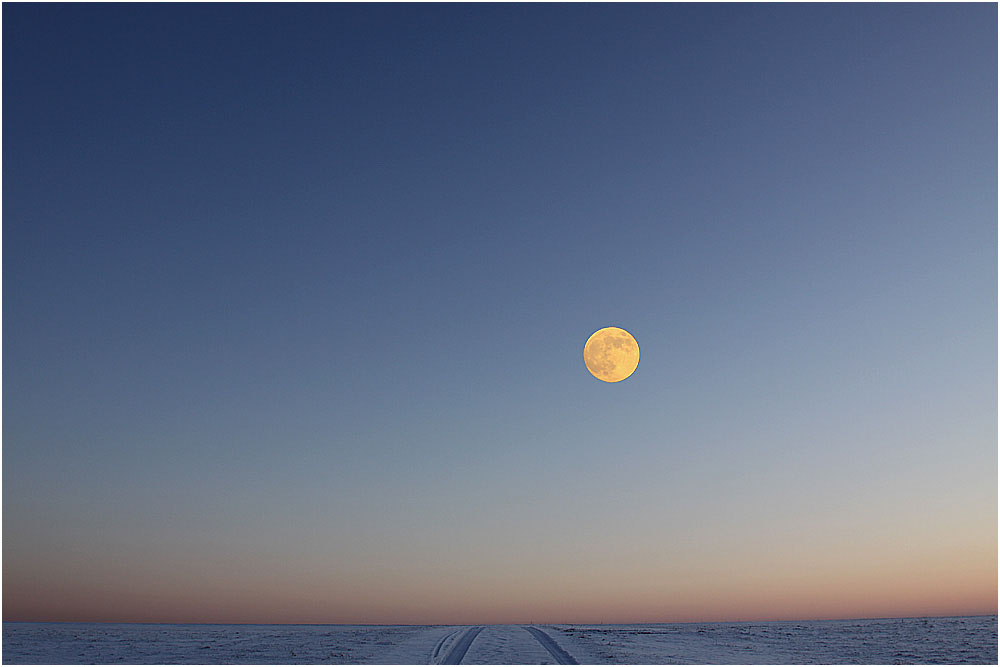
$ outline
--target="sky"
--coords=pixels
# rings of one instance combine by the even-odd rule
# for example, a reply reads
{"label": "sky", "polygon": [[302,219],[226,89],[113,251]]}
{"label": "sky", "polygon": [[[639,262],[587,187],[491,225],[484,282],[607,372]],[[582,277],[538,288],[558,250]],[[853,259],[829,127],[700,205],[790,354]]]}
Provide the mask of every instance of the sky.
{"label": "sky", "polygon": [[[995,614],[997,610],[997,6],[992,4],[653,5],[3,4],[3,619],[7,621],[342,623],[672,622]],[[587,337],[607,325],[629,330],[642,350],[636,373],[618,384],[592,378],[582,360]]]}

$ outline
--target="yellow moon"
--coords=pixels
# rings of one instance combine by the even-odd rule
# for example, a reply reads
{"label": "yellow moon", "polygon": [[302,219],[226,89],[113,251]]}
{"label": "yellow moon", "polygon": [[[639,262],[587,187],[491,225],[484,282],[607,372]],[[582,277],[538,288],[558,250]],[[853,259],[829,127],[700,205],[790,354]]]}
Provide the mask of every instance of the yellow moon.
{"label": "yellow moon", "polygon": [[639,347],[634,337],[626,330],[616,327],[605,327],[593,333],[587,341],[584,348],[584,361],[591,374],[598,379],[607,382],[618,382],[627,378],[636,370],[640,357]]}

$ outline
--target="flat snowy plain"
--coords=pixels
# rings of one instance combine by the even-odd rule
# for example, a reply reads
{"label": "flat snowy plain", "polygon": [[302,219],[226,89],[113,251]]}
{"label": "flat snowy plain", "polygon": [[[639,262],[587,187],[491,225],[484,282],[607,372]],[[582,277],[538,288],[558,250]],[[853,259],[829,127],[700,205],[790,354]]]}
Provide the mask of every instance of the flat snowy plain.
{"label": "flat snowy plain", "polygon": [[910,664],[945,663],[998,664],[997,616],[753,623],[713,623],[600,625],[375,626],[315,625],[223,625],[4,623],[2,657],[6,664],[553,664]]}

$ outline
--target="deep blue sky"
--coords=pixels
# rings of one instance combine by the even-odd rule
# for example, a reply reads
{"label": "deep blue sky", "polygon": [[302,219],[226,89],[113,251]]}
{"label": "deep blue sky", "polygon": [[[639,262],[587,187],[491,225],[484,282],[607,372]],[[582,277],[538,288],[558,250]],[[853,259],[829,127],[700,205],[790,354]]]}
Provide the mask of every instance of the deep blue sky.
{"label": "deep blue sky", "polygon": [[[3,5],[3,535],[5,620],[149,620],[421,622],[676,620],[996,612],[997,519],[997,9],[995,5],[7,5]],[[604,325],[629,329],[643,350],[637,372],[623,383],[601,384],[582,365],[583,342]]]}

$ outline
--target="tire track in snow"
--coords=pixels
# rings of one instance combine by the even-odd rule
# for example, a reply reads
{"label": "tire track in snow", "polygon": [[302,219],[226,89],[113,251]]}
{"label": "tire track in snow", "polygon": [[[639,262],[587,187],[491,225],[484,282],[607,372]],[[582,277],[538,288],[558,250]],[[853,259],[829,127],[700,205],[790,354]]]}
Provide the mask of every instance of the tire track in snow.
{"label": "tire track in snow", "polygon": [[557,664],[566,665],[575,665],[579,663],[569,654],[564,650],[546,633],[538,628],[526,626],[522,626],[524,630],[532,634],[535,638],[550,654]]}
{"label": "tire track in snow", "polygon": [[474,626],[467,629],[464,633],[453,645],[443,659],[440,664],[455,665],[461,664],[461,662],[472,643],[478,635],[484,628],[484,626]]}
{"label": "tire track in snow", "polygon": [[431,657],[431,664],[440,664],[440,655],[443,647],[447,641],[456,635],[462,630],[457,629],[444,635],[437,643]]}

